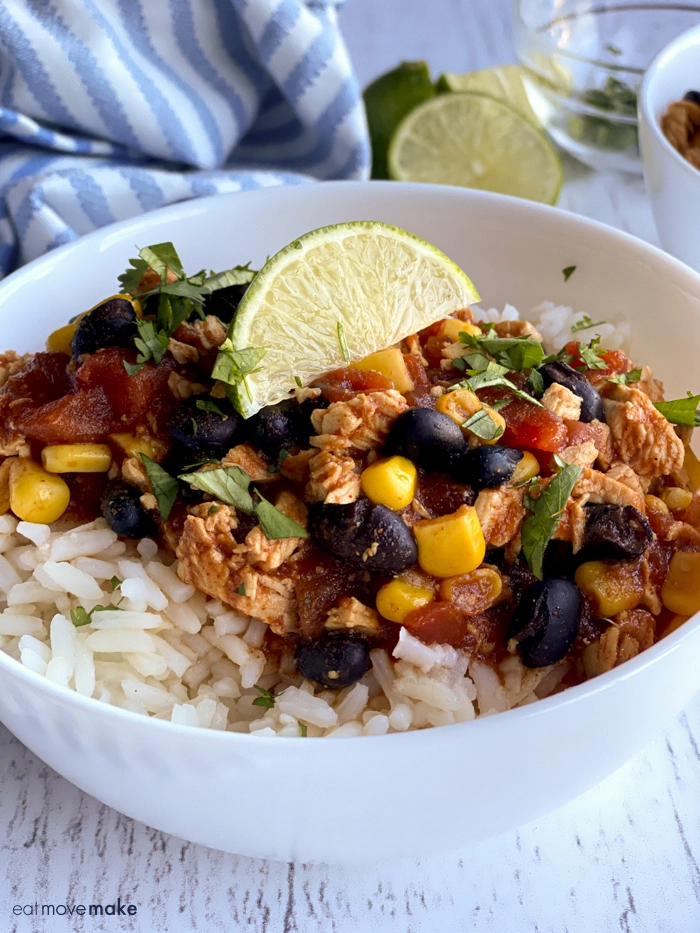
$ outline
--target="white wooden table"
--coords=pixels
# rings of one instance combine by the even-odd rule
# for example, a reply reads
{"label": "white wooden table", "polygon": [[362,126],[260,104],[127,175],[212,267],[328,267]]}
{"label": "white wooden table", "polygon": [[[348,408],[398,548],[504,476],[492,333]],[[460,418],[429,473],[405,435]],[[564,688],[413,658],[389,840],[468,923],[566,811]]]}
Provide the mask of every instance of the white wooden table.
{"label": "white wooden table", "polygon": [[[514,833],[440,857],[355,868],[275,864],[230,856],[163,835],[104,807],[60,778],[0,727],[0,932],[121,930],[276,933],[321,933],[354,931],[390,933],[454,933],[465,930],[526,933],[699,933],[700,921],[700,700],[696,700],[664,734],[611,778],[569,806]],[[434,71],[464,71],[512,60],[509,0],[351,0],[341,17],[362,84],[403,59],[427,58]],[[560,205],[656,241],[640,178],[591,174],[571,164]],[[13,917],[13,905],[112,902],[118,895],[138,907],[137,917]]]}

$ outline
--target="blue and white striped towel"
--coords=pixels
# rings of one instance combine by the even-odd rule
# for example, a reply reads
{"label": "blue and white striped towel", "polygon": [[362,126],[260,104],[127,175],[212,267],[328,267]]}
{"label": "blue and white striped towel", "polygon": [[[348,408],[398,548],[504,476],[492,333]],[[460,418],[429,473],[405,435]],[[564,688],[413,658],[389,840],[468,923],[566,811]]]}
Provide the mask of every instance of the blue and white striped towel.
{"label": "blue and white striped towel", "polygon": [[0,275],[37,256],[98,227],[168,204],[203,195],[319,179],[366,178],[370,162],[368,135],[358,86],[337,23],[336,9],[343,0],[18,0],[0,2]]}

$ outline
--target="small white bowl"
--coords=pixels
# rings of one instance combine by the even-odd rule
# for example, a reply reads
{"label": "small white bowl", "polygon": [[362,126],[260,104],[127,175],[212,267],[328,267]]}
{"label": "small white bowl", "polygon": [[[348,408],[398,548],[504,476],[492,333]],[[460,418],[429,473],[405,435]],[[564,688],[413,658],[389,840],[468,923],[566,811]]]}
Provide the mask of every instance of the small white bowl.
{"label": "small white bowl", "polygon": [[639,109],[640,143],[647,191],[650,199],[658,234],[663,248],[700,272],[700,171],[685,160],[666,138],[661,127],[661,120],[669,104],[682,98],[689,89],[700,89],[700,25],[681,35],[663,49],[648,68],[640,92],[638,105]]}
{"label": "small white bowl", "polygon": [[[401,734],[330,739],[260,737],[194,728],[152,719],[84,697],[39,676],[0,650],[0,720],[41,759],[83,790],[134,819],[194,842],[245,855],[291,861],[355,861],[425,855],[511,830],[574,799],[620,767],[680,711],[700,687],[700,613],[647,651],[600,677],[534,704],[467,723]],[[0,349],[39,350],[48,332],[110,293],[136,245],[173,240],[187,269],[222,268],[251,260],[254,267],[305,230],[345,220],[376,219],[407,228],[443,249],[473,277],[487,307],[510,301],[524,313],[544,299],[572,306],[598,320],[630,320],[632,359],[650,364],[673,398],[700,387],[696,348],[700,345],[700,276],[659,250],[601,224],[532,202],[465,189],[392,183],[328,183],[262,190],[180,203],[90,234],[28,265],[0,284]],[[561,270],[574,264],[576,270],[567,282]]]}

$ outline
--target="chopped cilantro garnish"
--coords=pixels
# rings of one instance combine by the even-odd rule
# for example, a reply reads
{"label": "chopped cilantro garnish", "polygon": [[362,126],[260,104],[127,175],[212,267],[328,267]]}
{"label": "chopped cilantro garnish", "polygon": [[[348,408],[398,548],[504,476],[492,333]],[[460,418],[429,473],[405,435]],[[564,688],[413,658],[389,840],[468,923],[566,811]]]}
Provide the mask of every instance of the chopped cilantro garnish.
{"label": "chopped cilantro garnish", "polygon": [[581,467],[565,464],[542,491],[538,499],[534,500],[529,496],[525,496],[524,504],[531,514],[526,517],[521,530],[522,549],[531,571],[539,580],[543,579],[543,560],[546,547],[559,526],[567,501],[575,484],[581,473]]}
{"label": "chopped cilantro garnish", "polygon": [[175,501],[179,488],[177,480],[163,469],[164,468],[142,452],[140,455],[153,489],[161,516],[163,521],[167,521]]}
{"label": "chopped cilantro garnish", "polygon": [[255,511],[265,534],[268,539],[277,539],[293,537],[307,538],[308,536],[304,527],[283,513],[269,502],[257,491],[260,500],[256,505]]}
{"label": "chopped cilantro garnish", "polygon": [[564,268],[562,271],[564,277],[564,281],[567,282],[576,269],[576,265],[572,265]]}
{"label": "chopped cilantro garnish", "polygon": [[281,449],[279,455],[278,459],[275,463],[268,466],[267,468],[267,472],[273,474],[278,474],[280,471],[283,464],[286,459],[291,453],[285,449]]}
{"label": "chopped cilantro garnish", "polygon": [[253,700],[252,705],[269,709],[274,708],[276,699],[272,693],[256,684],[255,689],[259,691],[261,695]]}
{"label": "chopped cilantro garnish", "polygon": [[532,369],[527,378],[527,383],[530,387],[536,397],[541,397],[544,392],[544,380],[538,369]]}
{"label": "chopped cilantro garnish", "polygon": [[487,368],[480,372],[475,372],[470,378],[450,387],[449,392],[465,387],[475,393],[480,389],[492,387],[503,387],[509,389],[512,394],[541,408],[541,403],[530,395],[522,391],[504,376],[508,371],[507,367],[489,361]]}
{"label": "chopped cilantro garnish", "polygon": [[295,376],[294,378],[296,385],[300,388],[304,387],[303,386],[302,381],[299,376]]}
{"label": "chopped cilantro garnish", "polygon": [[339,321],[337,323],[337,334],[342,356],[345,362],[350,362],[350,355],[345,336],[343,323]]}
{"label": "chopped cilantro garnish", "polygon": [[250,398],[250,393],[246,381],[246,377],[260,371],[258,365],[266,353],[268,348],[264,347],[258,348],[246,348],[239,350],[234,348],[230,338],[227,338],[221,346],[212,371],[212,377],[232,386],[242,383]]}
{"label": "chopped cilantro garnish", "polygon": [[583,315],[581,319],[574,324],[570,329],[572,334],[590,328],[602,325],[607,322],[603,321],[593,322],[591,318],[587,315]]}
{"label": "chopped cilantro garnish", "polygon": [[622,49],[616,46],[611,43],[607,43],[604,47],[606,51],[613,55],[618,56],[622,54]]}
{"label": "chopped cilantro garnish", "polygon": [[307,737],[308,733],[307,725],[301,722],[299,723],[300,735],[302,737]]}
{"label": "chopped cilantro garnish", "polygon": [[246,596],[246,588],[245,583],[241,583],[235,590],[234,592],[239,595],[244,596]]}
{"label": "chopped cilantro garnish", "polygon": [[578,348],[578,353],[585,368],[597,370],[607,368],[607,364],[602,358],[604,350],[599,347],[600,341],[600,337],[596,336],[587,344],[579,343]]}
{"label": "chopped cilantro garnish", "polygon": [[169,339],[167,334],[162,330],[157,331],[154,323],[150,321],[136,320],[139,336],[134,338],[134,343],[139,352],[137,359],[137,364],[141,364],[152,359],[157,365],[161,362],[168,346]]}
{"label": "chopped cilantro garnish", "polygon": [[487,408],[482,408],[477,411],[466,421],[462,424],[462,428],[469,430],[475,435],[485,440],[494,440],[500,437],[504,432],[504,428],[492,416]]}
{"label": "chopped cilantro garnish", "polygon": [[91,615],[82,606],[78,606],[75,610],[70,611],[71,620],[76,628],[89,624],[91,621]]}
{"label": "chopped cilantro garnish", "polygon": [[226,421],[229,416],[223,412],[215,402],[209,399],[197,399],[196,404],[196,408],[200,410],[219,415]]}
{"label": "chopped cilantro garnish", "polygon": [[614,374],[608,377],[606,381],[623,386],[638,383],[641,378],[642,368],[637,368],[625,373]]}
{"label": "chopped cilantro garnish", "polygon": [[120,586],[122,582],[117,576],[113,576],[110,581],[112,592],[113,592]]}
{"label": "chopped cilantro garnish", "polygon": [[520,372],[539,366],[543,362],[545,355],[541,344],[527,336],[507,338],[493,337],[489,333],[479,336],[461,332],[460,337],[461,342],[477,350],[486,352],[507,369]]}
{"label": "chopped cilantro garnish", "polygon": [[700,395],[693,395],[689,391],[686,398],[653,403],[656,408],[670,423],[695,427],[700,426],[700,416],[698,412],[698,407],[700,404]]}

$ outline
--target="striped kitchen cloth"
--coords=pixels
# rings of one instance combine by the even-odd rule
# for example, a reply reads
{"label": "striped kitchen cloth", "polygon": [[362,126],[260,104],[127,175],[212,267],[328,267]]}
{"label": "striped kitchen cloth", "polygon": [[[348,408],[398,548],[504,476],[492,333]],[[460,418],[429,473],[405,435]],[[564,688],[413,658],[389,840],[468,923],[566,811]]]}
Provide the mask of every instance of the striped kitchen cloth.
{"label": "striped kitchen cloth", "polygon": [[370,161],[367,128],[359,89],[337,23],[337,0],[0,0],[0,276],[36,256],[94,229],[170,203],[204,195],[322,179],[367,178]]}

